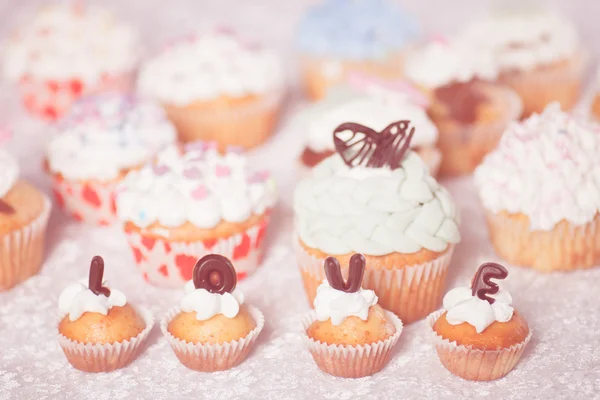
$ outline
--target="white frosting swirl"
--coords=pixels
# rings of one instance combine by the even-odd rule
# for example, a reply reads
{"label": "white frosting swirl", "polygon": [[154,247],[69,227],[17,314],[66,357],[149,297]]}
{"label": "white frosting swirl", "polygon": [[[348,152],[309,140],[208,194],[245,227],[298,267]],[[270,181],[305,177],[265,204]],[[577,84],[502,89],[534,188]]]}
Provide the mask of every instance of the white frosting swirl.
{"label": "white frosting swirl", "polygon": [[299,237],[307,246],[319,249],[331,255],[340,255],[354,252],[372,255],[385,255],[393,252],[414,253],[424,248],[436,252],[446,251],[449,244],[458,243],[461,238],[457,226],[458,218],[455,206],[448,192],[428,174],[427,167],[418,155],[409,150],[399,169],[356,167],[350,169],[336,153],[313,169],[313,176],[300,182],[295,191],[294,207],[296,216],[296,227]]}
{"label": "white frosting swirl", "polygon": [[443,299],[443,307],[447,310],[446,319],[449,324],[454,325],[458,325],[466,322],[474,327],[477,333],[481,333],[489,326],[496,321],[502,323],[510,321],[513,315],[512,300],[510,293],[500,290],[494,295],[489,295],[489,297],[494,298],[495,302],[491,304],[487,301],[472,295],[472,289],[468,287],[458,287],[448,292]]}
{"label": "white frosting swirl", "polygon": [[0,149],[0,197],[2,197],[8,193],[14,185],[19,178],[20,170],[19,166],[15,158],[10,155],[7,151]]}
{"label": "white frosting swirl", "polygon": [[138,90],[141,95],[150,97],[167,104],[184,105],[200,100],[209,100],[223,96],[240,97],[248,95],[261,94],[274,90],[279,90],[283,85],[283,72],[280,60],[270,51],[243,43],[230,34],[215,32],[178,41],[153,58],[149,60],[142,66],[138,82]]}
{"label": "white frosting swirl", "polygon": [[[59,309],[62,315],[68,314],[70,321],[74,321],[80,318],[85,312],[96,313],[107,315],[109,310],[113,307],[123,307],[127,302],[125,295],[120,291],[114,289],[110,289],[110,297],[101,294],[97,295],[89,289],[87,280],[80,280],[82,281],[67,286],[60,294],[58,303]],[[106,282],[103,282],[102,286],[106,287]]]}
{"label": "white frosting swirl", "polygon": [[576,225],[581,225],[591,222],[600,211],[600,126],[590,120],[562,112],[557,102],[548,106],[541,115],[534,114],[526,120],[509,126],[496,149],[486,157],[481,165],[476,169],[474,176],[484,207],[492,212],[522,213],[529,217],[531,230],[551,230],[560,221],[565,220]]}
{"label": "white frosting swirl", "polygon": [[204,289],[196,289],[192,279],[186,283],[185,288],[186,294],[180,302],[180,309],[185,312],[196,312],[196,318],[200,321],[208,320],[216,315],[221,314],[230,319],[238,315],[240,307],[244,302],[244,297],[242,292],[238,288],[234,289],[232,293],[226,293],[222,294],[216,293],[212,293]]}
{"label": "white frosting swirl", "polygon": [[332,288],[325,279],[322,284],[317,288],[317,294],[314,300],[314,305],[316,313],[316,317],[318,321],[326,321],[330,318],[332,325],[338,326],[344,322],[346,318],[354,316],[366,321],[368,318],[369,308],[377,304],[378,298],[373,290],[365,290],[361,288],[357,292],[349,293]]}
{"label": "white frosting swirl", "polygon": [[60,127],[60,133],[51,140],[48,149],[48,157],[49,167],[52,172],[62,174],[66,179],[75,180],[95,179],[104,181],[116,178],[126,170],[139,166],[150,160],[156,153],[176,141],[176,131],[172,124],[168,121],[162,108],[156,104],[117,94],[108,94],[83,98],[74,105]]}
{"label": "white frosting swirl", "polygon": [[242,154],[231,152],[221,156],[213,143],[208,144],[199,142],[187,146],[187,152],[182,152],[174,146],[160,153],[156,162],[127,175],[119,189],[116,202],[118,216],[125,221],[130,221],[143,228],[157,222],[166,227],[179,227],[187,221],[200,228],[211,228],[223,221],[238,223],[245,221],[254,214],[261,215],[275,204],[277,193],[274,180],[265,172],[248,172],[246,157]]}
{"label": "white frosting swirl", "polygon": [[84,6],[54,5],[42,8],[29,23],[25,25],[9,39],[5,50],[4,71],[9,79],[16,80],[28,75],[43,79],[65,79],[78,78],[88,82],[95,82],[107,74],[117,74],[133,70],[139,57],[137,35],[129,26],[118,24],[110,12],[98,6]]}

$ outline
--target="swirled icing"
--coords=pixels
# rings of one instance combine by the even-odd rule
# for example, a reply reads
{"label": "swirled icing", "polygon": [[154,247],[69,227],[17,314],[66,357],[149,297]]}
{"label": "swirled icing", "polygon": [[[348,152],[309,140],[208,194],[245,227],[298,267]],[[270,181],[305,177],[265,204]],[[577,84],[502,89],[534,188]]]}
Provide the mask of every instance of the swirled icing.
{"label": "swirled icing", "polygon": [[591,222],[600,210],[600,126],[590,120],[562,112],[558,103],[553,103],[547,107],[541,115],[534,114],[522,123],[514,123],[508,127],[496,149],[485,158],[483,162],[475,171],[475,180],[483,205],[492,212],[522,213],[529,217],[531,230],[551,230],[560,221],[565,220],[576,225],[581,225]]}
{"label": "swirled icing", "polygon": [[501,290],[497,293],[489,296],[495,300],[493,304],[472,295],[472,289],[468,287],[459,287],[449,291],[445,296],[443,300],[443,306],[447,310],[446,319],[449,324],[454,325],[458,325],[466,322],[474,327],[478,334],[482,332],[489,326],[496,321],[502,323],[510,321],[513,315],[512,298],[510,293]]}
{"label": "swirled icing", "polygon": [[383,255],[395,252],[412,253],[425,249],[437,252],[445,251],[450,244],[458,243],[460,236],[457,225],[458,217],[455,206],[448,192],[428,174],[427,167],[417,154],[409,151],[403,161],[401,167],[393,170],[386,168],[348,167],[337,153],[333,155],[314,168],[312,177],[300,182],[295,191],[294,206],[296,217],[296,227],[299,237],[307,246],[319,249],[331,255],[341,255],[353,252],[371,255]]}
{"label": "swirled icing", "polygon": [[139,57],[137,34],[130,27],[116,22],[112,13],[101,7],[95,6],[85,6],[52,5],[43,8],[7,41],[4,64],[5,73],[9,79],[16,80],[28,75],[44,79],[63,79],[78,78],[88,82],[94,82],[107,74],[117,74],[133,70]]}
{"label": "swirled icing", "polygon": [[231,294],[227,292],[222,294],[216,293],[212,293],[205,289],[196,289],[192,280],[185,284],[185,294],[180,303],[181,310],[185,312],[195,312],[197,320],[202,321],[207,320],[216,315],[222,314],[227,318],[234,318],[239,312],[240,307],[244,302],[244,298],[243,294],[239,289],[235,289]]}
{"label": "swirled icing", "polygon": [[10,155],[7,151],[0,149],[0,197],[2,197],[8,193],[14,185],[19,177],[20,169],[18,164],[15,158]]}
{"label": "swirled icing", "polygon": [[142,65],[138,81],[138,93],[167,104],[184,105],[200,100],[209,100],[223,96],[240,97],[248,95],[264,94],[273,91],[280,91],[284,84],[283,70],[280,61],[272,51],[244,43],[233,35],[228,33],[213,32],[176,41],[161,53],[150,59]]}
{"label": "swirled icing", "polygon": [[176,141],[176,132],[173,126],[167,119],[161,107],[148,101],[139,101],[133,97],[117,94],[105,94],[96,96],[83,98],[73,105],[69,113],[59,126],[59,133],[50,142],[47,153],[50,170],[72,180],[80,180],[95,179],[104,181],[114,179],[127,170],[139,166],[148,161],[159,151]]}
{"label": "swirled icing", "polygon": [[326,280],[317,288],[317,292],[314,302],[317,321],[324,321],[331,320],[332,325],[338,326],[344,322],[346,318],[354,316],[366,321],[368,317],[369,308],[377,304],[378,298],[373,290],[365,290],[361,288],[357,292],[349,293],[332,288]]}
{"label": "swirled icing", "polygon": [[[74,321],[78,319],[86,312],[95,313],[106,315],[111,308],[116,306],[120,307],[124,306],[127,302],[126,296],[120,291],[111,288],[109,298],[102,294],[96,295],[93,291],[89,289],[86,280],[81,281],[68,286],[60,293],[58,304],[60,312],[64,315],[68,314],[70,321]],[[104,282],[102,286],[107,286]]]}
{"label": "swirled icing", "polygon": [[277,198],[274,180],[265,172],[253,172],[248,170],[246,156],[235,151],[220,156],[214,143],[202,143],[198,142],[187,146],[187,151],[183,152],[176,147],[172,147],[160,153],[156,162],[146,166],[140,170],[130,172],[119,187],[116,203],[117,213],[122,220],[133,222],[136,226],[144,228],[156,222],[167,227],[178,227],[188,222],[200,228],[211,228],[223,221],[238,223],[245,221],[254,214],[259,215],[272,208]]}

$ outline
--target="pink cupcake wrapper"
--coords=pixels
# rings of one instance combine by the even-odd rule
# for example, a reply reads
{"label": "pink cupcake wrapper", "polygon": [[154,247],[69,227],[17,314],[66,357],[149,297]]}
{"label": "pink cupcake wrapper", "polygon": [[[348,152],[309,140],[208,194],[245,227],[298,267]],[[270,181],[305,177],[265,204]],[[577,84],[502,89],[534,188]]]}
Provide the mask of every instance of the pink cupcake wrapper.
{"label": "pink cupcake wrapper", "polygon": [[483,381],[489,381],[501,378],[508,374],[514,367],[521,357],[526,346],[531,339],[532,333],[531,329],[524,341],[504,349],[496,350],[483,350],[475,349],[469,346],[459,345],[456,342],[445,339],[433,330],[434,324],[446,310],[440,310],[430,314],[427,318],[427,324],[430,329],[430,334],[439,357],[444,367],[454,374],[466,380]]}
{"label": "pink cupcake wrapper", "polygon": [[265,322],[263,314],[256,307],[248,307],[248,311],[255,322],[256,326],[248,335],[238,340],[219,344],[192,343],[181,340],[173,336],[168,330],[169,322],[182,311],[177,307],[169,310],[166,315],[162,320],[160,326],[163,334],[171,346],[177,357],[184,366],[197,371],[208,372],[227,370],[237,366],[245,360],[263,328]]}
{"label": "pink cupcake wrapper", "polygon": [[330,345],[313,339],[308,336],[306,332],[309,327],[316,319],[316,313],[312,311],[301,317],[303,332],[303,340],[318,367],[324,372],[334,376],[346,378],[358,378],[372,375],[382,370],[389,361],[391,353],[398,341],[403,329],[402,321],[394,314],[388,311],[385,312],[387,317],[395,326],[396,332],[388,338],[386,340],[371,344],[352,346],[336,345]]}
{"label": "pink cupcake wrapper", "polygon": [[147,338],[154,324],[154,319],[149,310],[141,308],[140,313],[145,322],[146,326],[138,335],[130,339],[121,342],[105,344],[83,343],[72,340],[59,333],[58,338],[59,343],[67,359],[74,368],[87,372],[108,372],[125,367],[138,357],[141,351],[141,346]]}

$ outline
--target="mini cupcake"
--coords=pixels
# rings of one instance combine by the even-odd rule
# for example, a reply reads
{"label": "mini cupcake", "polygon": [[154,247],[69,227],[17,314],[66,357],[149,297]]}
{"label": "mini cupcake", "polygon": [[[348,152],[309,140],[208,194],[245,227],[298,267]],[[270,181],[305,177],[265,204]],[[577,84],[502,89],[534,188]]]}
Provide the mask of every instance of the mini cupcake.
{"label": "mini cupcake", "polygon": [[238,365],[246,359],[264,325],[264,317],[258,309],[244,305],[244,296],[236,286],[236,272],[230,260],[218,254],[210,254],[197,261],[193,271],[193,279],[185,285],[186,293],[178,308],[171,309],[161,323],[161,329],[181,363],[191,369],[204,372],[212,372],[230,369]]}
{"label": "mini cupcake", "polygon": [[460,240],[456,208],[448,192],[432,178],[420,157],[409,149],[411,137],[415,134],[408,121],[400,121],[381,132],[353,123],[343,124],[334,131],[334,139],[338,153],[333,155],[314,168],[312,176],[300,182],[296,189],[294,201],[297,257],[308,299],[312,302],[323,279],[323,261],[331,255],[347,266],[353,253],[363,253],[366,259],[364,287],[375,291],[382,307],[393,312],[407,323],[423,318],[435,309],[441,300],[447,271],[455,245]]}
{"label": "mini cupcake", "polygon": [[215,143],[190,143],[184,149],[176,147],[169,148],[160,154],[155,162],[138,171],[132,171],[125,179],[119,190],[116,203],[118,213],[137,263],[147,281],[158,286],[180,287],[191,279],[193,268],[198,258],[210,253],[220,253],[236,263],[239,279],[253,272],[261,262],[263,251],[263,239],[271,211],[276,199],[276,190],[274,181],[267,172],[253,172],[248,170],[246,156],[237,152],[219,153]]}
{"label": "mini cupcake", "polygon": [[19,167],[16,160],[5,150],[0,149],[0,291],[9,289],[21,282],[38,273],[42,265],[43,258],[46,228],[51,208],[50,200],[41,192],[30,184],[19,178]]}
{"label": "mini cupcake", "polygon": [[165,148],[176,141],[176,132],[160,107],[152,103],[138,101],[132,97],[118,94],[105,94],[82,98],[73,107],[68,115],[59,125],[59,132],[50,142],[47,153],[47,168],[53,180],[53,188],[57,203],[77,220],[100,225],[109,225],[116,221],[114,200],[116,187],[127,172],[139,168],[154,157],[157,152]]}
{"label": "mini cupcake", "polygon": [[514,123],[505,132],[497,148],[484,161],[475,173],[475,182],[485,209],[491,239],[496,251],[510,263],[532,267],[541,271],[569,270],[592,267],[600,263],[600,233],[598,229],[600,206],[600,125],[589,120],[561,112],[559,104],[555,103],[548,106],[542,114],[534,114],[521,123]]}
{"label": "mini cupcake", "polygon": [[107,372],[125,367],[140,354],[142,344],[147,337],[154,323],[153,318],[147,310],[137,311],[128,303],[124,294],[117,290],[108,288],[103,280],[104,260],[96,255],[91,262],[88,282],[81,282],[73,284],[64,289],[59,298],[59,309],[62,315],[58,326],[59,342],[69,363],[77,369],[87,372]]}
{"label": "mini cupcake", "polygon": [[505,279],[509,273],[503,266],[493,263],[486,263],[479,268],[470,287],[458,287],[448,292],[443,300],[444,310],[435,312],[428,317],[428,324],[431,328],[435,347],[441,362],[450,372],[464,379],[479,381],[489,381],[501,378],[510,372],[519,360],[532,335],[531,331],[522,315],[512,307],[512,296],[507,292],[502,290],[490,279]]}
{"label": "mini cupcake", "polygon": [[375,78],[354,74],[349,76],[349,85],[333,89],[324,100],[312,106],[304,116],[302,122],[307,132],[307,142],[300,158],[302,175],[306,175],[308,170],[336,152],[331,132],[341,124],[347,121],[351,121],[381,130],[390,124],[401,119],[410,119],[416,128],[415,135],[411,142],[412,149],[425,161],[432,175],[436,175],[441,159],[441,153],[436,147],[438,134],[437,129],[427,115],[425,109],[428,100],[414,88],[402,81],[390,82],[381,81]]}
{"label": "mini cupcake", "polygon": [[331,87],[341,83],[348,73],[359,72],[390,79],[402,77],[402,62],[405,51],[418,34],[418,28],[414,17],[389,0],[325,0],[308,11],[301,21],[297,32],[296,45],[299,52],[305,90],[310,99],[315,100],[323,98]]}
{"label": "mini cupcake", "polygon": [[67,111],[73,102],[81,95],[110,91],[125,91],[131,88],[133,75],[139,55],[137,34],[129,26],[118,23],[110,12],[98,6],[82,6],[80,2],[74,5],[53,5],[42,8],[28,24],[19,29],[7,40],[4,58],[4,70],[8,79],[18,83],[25,106],[29,111],[49,120],[55,120]]}
{"label": "mini cupcake", "polygon": [[304,339],[318,367],[325,372],[335,376],[347,378],[356,378],[373,375],[381,370],[388,362],[392,351],[398,340],[402,330],[402,321],[392,313],[384,310],[377,304],[378,298],[372,290],[365,290],[361,288],[366,261],[362,254],[354,254],[350,259],[348,280],[344,281],[339,262],[334,257],[328,257],[324,263],[324,270],[327,278],[318,288],[314,303],[315,311],[303,319],[303,327],[305,332]]}
{"label": "mini cupcake", "polygon": [[464,31],[463,37],[475,44],[482,51],[491,51],[499,67],[499,81],[513,88],[523,100],[523,118],[535,112],[541,112],[550,102],[558,101],[564,109],[571,109],[579,98],[588,58],[581,44],[575,27],[563,14],[549,10],[540,10],[524,9],[520,11],[511,10],[493,15],[475,23]]}
{"label": "mini cupcake", "polygon": [[273,132],[278,119],[285,88],[282,65],[274,53],[257,45],[241,41],[228,31],[220,31],[186,38],[174,42],[163,51],[143,64],[138,81],[138,93],[160,102],[177,128],[181,140],[188,142],[197,140],[216,141],[222,151],[228,146],[254,147],[266,141]]}
{"label": "mini cupcake", "polygon": [[442,153],[440,173],[447,176],[470,173],[481,161],[485,155],[495,147],[503,131],[511,120],[518,118],[521,112],[521,101],[513,91],[492,82],[497,79],[497,69],[494,61],[489,53],[478,51],[468,43],[455,39],[438,38],[407,56],[406,69],[406,76],[427,92],[432,99],[428,114],[439,130],[439,140],[438,145]]}

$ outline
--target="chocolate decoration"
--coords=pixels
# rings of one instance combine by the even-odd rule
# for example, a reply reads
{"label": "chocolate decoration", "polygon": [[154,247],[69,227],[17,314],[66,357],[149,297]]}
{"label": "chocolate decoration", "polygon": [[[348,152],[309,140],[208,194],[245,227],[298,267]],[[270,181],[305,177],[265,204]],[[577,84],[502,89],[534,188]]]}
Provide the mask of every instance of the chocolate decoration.
{"label": "chocolate decoration", "polygon": [[489,262],[490,263],[485,263],[480,266],[473,279],[472,286],[472,295],[487,301],[491,304],[495,303],[495,299],[489,296],[489,295],[498,293],[499,289],[498,285],[490,280],[493,279],[504,279],[508,276],[508,272],[506,268],[500,264]]}
{"label": "chocolate decoration", "polygon": [[480,104],[485,103],[488,99],[484,92],[480,89],[476,83],[471,82],[465,83],[454,83],[436,89],[434,95],[437,100],[442,103],[445,108],[447,108],[451,118],[461,123],[466,124],[474,123],[477,119],[477,110]]}
{"label": "chocolate decoration", "polygon": [[230,260],[222,255],[214,254],[209,254],[197,261],[193,271],[193,282],[196,289],[204,289],[210,292],[219,294],[230,293],[235,289],[237,282],[237,277],[236,272]]}
{"label": "chocolate decoration", "polygon": [[350,258],[348,280],[344,281],[341,271],[341,267],[338,260],[333,257],[329,257],[325,260],[324,267],[327,280],[332,288],[348,293],[354,293],[360,290],[363,278],[366,261],[364,255],[357,253]]}
{"label": "chocolate decoration", "polygon": [[[399,168],[406,153],[410,147],[415,128],[411,127],[409,132],[410,121],[406,120],[402,120],[390,124],[383,131],[378,132],[368,127],[355,123],[350,122],[341,124],[333,131],[334,143],[337,151],[348,166],[353,167],[361,165],[371,168],[380,168],[387,165],[392,169]],[[347,131],[351,131],[352,135],[347,139],[342,138],[340,134]]]}
{"label": "chocolate decoration", "polygon": [[111,293],[109,288],[102,286],[103,280],[104,265],[104,261],[102,257],[98,256],[94,256],[91,261],[89,275],[88,287],[94,294],[99,295],[103,295],[109,297]]}
{"label": "chocolate decoration", "polygon": [[14,208],[6,202],[4,200],[0,199],[0,214],[13,214],[16,212]]}

